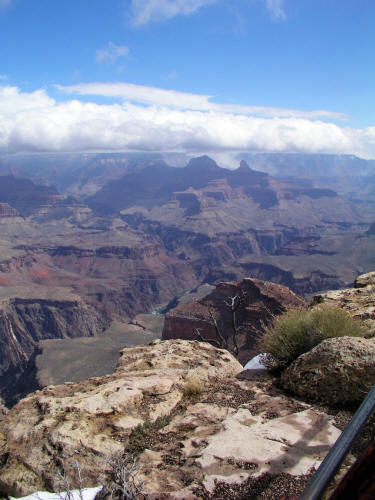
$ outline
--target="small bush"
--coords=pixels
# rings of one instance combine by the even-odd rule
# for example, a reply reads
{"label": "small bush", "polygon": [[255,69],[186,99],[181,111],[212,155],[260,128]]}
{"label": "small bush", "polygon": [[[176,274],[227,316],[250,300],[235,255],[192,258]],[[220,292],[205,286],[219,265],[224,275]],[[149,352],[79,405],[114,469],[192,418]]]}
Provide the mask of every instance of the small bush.
{"label": "small bush", "polygon": [[202,382],[195,378],[186,378],[186,382],[184,386],[183,391],[185,397],[190,397],[201,394],[204,390],[204,386]]}
{"label": "small bush", "polygon": [[[107,498],[107,500],[135,500],[141,498],[144,482],[138,480],[137,477],[139,469],[138,463],[138,459],[126,453],[114,453],[108,457],[107,462],[109,468],[108,479],[106,484],[100,493],[98,498]],[[98,500],[97,496],[95,500]]]}
{"label": "small bush", "polygon": [[366,331],[363,323],[351,317],[345,310],[329,306],[323,304],[308,310],[301,309],[288,311],[276,318],[272,326],[267,328],[263,341],[263,349],[272,357],[265,360],[269,367],[276,366],[280,368],[286,367],[299,356],[304,353],[309,351],[323,340],[328,338],[346,336],[356,337],[365,335]]}

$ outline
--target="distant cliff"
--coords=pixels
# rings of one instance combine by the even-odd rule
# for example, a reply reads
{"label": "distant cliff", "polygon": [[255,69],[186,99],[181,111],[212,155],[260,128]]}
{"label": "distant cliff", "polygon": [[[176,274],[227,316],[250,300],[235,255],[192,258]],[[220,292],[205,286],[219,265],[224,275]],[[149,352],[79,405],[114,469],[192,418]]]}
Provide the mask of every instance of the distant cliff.
{"label": "distant cliff", "polygon": [[[108,325],[108,321],[103,316],[98,314],[94,309],[86,305],[78,296],[71,294],[59,295],[55,297],[50,292],[49,297],[38,297],[37,290],[32,297],[16,296],[2,298],[0,304],[0,374],[10,369],[19,369],[25,366],[38,341],[45,339],[90,336],[98,335]],[[17,292],[13,287],[12,291]]]}

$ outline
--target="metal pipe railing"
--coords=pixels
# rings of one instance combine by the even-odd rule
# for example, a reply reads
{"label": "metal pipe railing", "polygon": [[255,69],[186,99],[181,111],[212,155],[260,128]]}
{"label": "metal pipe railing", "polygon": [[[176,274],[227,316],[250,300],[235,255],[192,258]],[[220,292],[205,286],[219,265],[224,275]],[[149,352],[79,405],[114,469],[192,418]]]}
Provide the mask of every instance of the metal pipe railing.
{"label": "metal pipe railing", "polygon": [[320,500],[323,494],[326,490],[330,481],[338,469],[348,452],[354,440],[371,415],[375,407],[375,384],[356,412],[352,419],[338,439],[316,472],[299,498],[299,500]]}

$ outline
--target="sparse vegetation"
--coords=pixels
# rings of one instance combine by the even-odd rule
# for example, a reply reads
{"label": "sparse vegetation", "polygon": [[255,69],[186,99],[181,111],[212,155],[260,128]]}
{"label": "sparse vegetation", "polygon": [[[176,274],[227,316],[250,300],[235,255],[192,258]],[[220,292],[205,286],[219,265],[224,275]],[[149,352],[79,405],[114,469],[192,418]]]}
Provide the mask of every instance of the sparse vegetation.
{"label": "sparse vegetation", "polygon": [[[101,497],[119,500],[132,500],[139,499],[143,489],[144,482],[138,480],[137,476],[139,468],[138,459],[127,453],[114,453],[109,457],[107,461],[109,468],[108,480],[103,490]],[[107,494],[111,495],[108,498]]]}
{"label": "sparse vegetation", "polygon": [[169,424],[170,420],[170,416],[160,416],[154,421],[148,420],[142,424],[138,425],[132,432],[130,435],[128,443],[126,447],[126,453],[127,453],[133,456],[139,455],[141,453],[147,448],[151,446],[156,437],[158,431]]}
{"label": "sparse vegetation", "polygon": [[[137,479],[139,469],[138,458],[126,453],[114,452],[105,459],[106,465],[106,480],[103,487],[96,495],[96,500],[134,500],[144,498],[142,493],[144,482]],[[85,496],[85,489],[84,484],[85,480],[82,475],[81,468],[78,462],[76,460],[69,468],[73,470],[73,482],[76,483],[74,490],[70,478],[64,469],[58,472],[56,483],[55,490],[60,500],[76,500],[74,499],[84,500]],[[41,500],[41,498],[37,493],[37,498]]]}
{"label": "sparse vegetation", "polygon": [[184,386],[183,391],[185,397],[190,397],[201,394],[204,390],[204,386],[202,382],[196,378],[194,377],[190,377],[186,379],[186,382]]}
{"label": "sparse vegetation", "polygon": [[[56,480],[55,490],[60,500],[73,500],[78,496],[74,494],[74,486],[72,486],[71,481],[68,475],[64,468],[58,472]],[[70,468],[73,472],[76,492],[78,495],[79,500],[84,500],[84,479],[82,476],[80,465],[76,460],[70,465],[66,467]],[[39,495],[36,496],[40,499]]]}
{"label": "sparse vegetation", "polygon": [[275,318],[272,326],[267,328],[263,341],[263,350],[269,354],[265,360],[269,367],[276,366],[280,368],[286,367],[300,355],[310,350],[322,341],[328,338],[347,336],[358,337],[365,335],[366,329],[363,323],[353,318],[345,310],[322,304],[308,310],[303,309],[291,310]]}

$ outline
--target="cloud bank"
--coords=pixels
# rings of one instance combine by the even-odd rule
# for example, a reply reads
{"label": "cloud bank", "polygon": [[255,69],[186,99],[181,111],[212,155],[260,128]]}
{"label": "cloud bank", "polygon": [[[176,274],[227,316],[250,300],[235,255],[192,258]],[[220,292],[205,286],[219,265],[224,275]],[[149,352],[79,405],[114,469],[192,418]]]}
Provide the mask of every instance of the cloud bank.
{"label": "cloud bank", "polygon": [[368,158],[375,158],[375,126],[363,130],[341,127],[335,124],[296,116],[282,117],[258,117],[216,109],[201,110],[199,106],[208,102],[204,97],[187,94],[191,104],[191,109],[183,109],[167,100],[174,97],[161,91],[157,100],[165,104],[144,104],[143,86],[140,90],[140,104],[128,101],[107,105],[73,99],[62,102],[55,101],[44,89],[26,93],[15,87],[5,86],[0,88],[0,153],[33,152],[123,151],[178,151],[190,153],[200,153],[242,151],[333,153],[349,153]]}
{"label": "cloud bank", "polygon": [[127,101],[131,101],[151,105],[203,111],[215,111],[227,113],[249,114],[267,117],[294,117],[314,119],[317,118],[326,118],[334,120],[342,120],[346,119],[343,114],[324,110],[306,111],[269,107],[234,105],[215,103],[210,100],[214,97],[210,95],[193,94],[147,86],[137,85],[129,83],[105,83],[96,82],[92,83],[86,83],[67,86],[55,85],[60,91],[67,94],[86,95],[91,95],[122,98]]}

